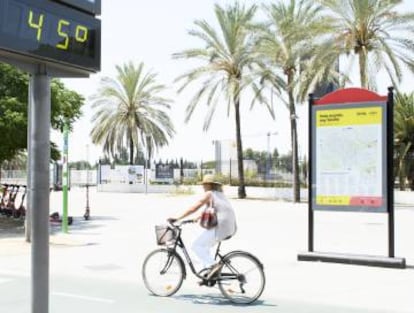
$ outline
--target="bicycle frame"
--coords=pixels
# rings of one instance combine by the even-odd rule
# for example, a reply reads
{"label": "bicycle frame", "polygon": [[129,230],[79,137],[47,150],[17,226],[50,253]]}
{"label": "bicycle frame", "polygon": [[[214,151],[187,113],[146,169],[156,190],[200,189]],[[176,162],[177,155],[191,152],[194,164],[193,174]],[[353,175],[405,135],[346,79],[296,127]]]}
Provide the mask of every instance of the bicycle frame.
{"label": "bicycle frame", "polygon": [[[173,246],[174,247],[167,247],[168,250],[177,253],[177,247],[179,247],[183,253],[185,260],[189,266],[193,274],[197,276],[198,278],[202,279],[201,275],[198,274],[191,258],[181,237],[182,230],[180,227],[176,227],[175,225],[174,229],[179,232],[178,233],[177,237]],[[168,265],[171,261],[167,260],[166,268],[168,268]]]}
{"label": "bicycle frame", "polygon": [[[200,279],[205,280],[207,278],[200,274],[203,270],[197,272],[197,271],[188,252],[184,243],[181,237],[182,228],[174,225],[174,229],[178,232],[177,237],[173,246],[171,247],[167,247],[167,251],[168,250],[176,254],[177,254],[177,247],[179,247],[183,253],[185,260],[189,266],[193,274]],[[224,261],[226,255],[223,256],[220,252],[221,242],[219,242],[216,249],[215,256],[215,260],[219,259],[222,264],[226,263],[229,268],[231,269],[233,273],[224,273],[218,277],[211,278],[209,281],[228,280],[232,279],[236,279],[243,280],[237,272],[237,270],[229,264]],[[166,263],[165,268],[161,271],[167,271],[171,263],[170,257]]]}
{"label": "bicycle frame", "polygon": [[[182,225],[195,222],[191,220],[186,220],[175,224],[176,219],[172,221],[168,220],[168,227],[165,231],[173,231],[170,241],[164,242],[159,240],[161,233],[157,231],[157,243],[162,242],[165,246],[152,252],[145,258],[142,269],[143,280],[148,290],[153,294],[159,296],[170,296],[176,293],[180,288],[187,275],[187,269],[185,265],[186,262],[194,275],[202,281],[198,282],[200,286],[213,287],[217,284],[218,288],[223,295],[232,302],[238,304],[250,304],[257,300],[261,295],[265,286],[265,276],[262,264],[257,257],[248,252],[241,250],[237,250],[231,251],[225,254],[220,253],[221,242],[218,243],[215,253],[215,259],[217,263],[213,270],[201,269],[198,273],[182,238]],[[170,274],[173,276],[167,275],[163,278],[163,274]],[[179,253],[178,248],[183,252]],[[170,267],[174,267],[171,272]]]}

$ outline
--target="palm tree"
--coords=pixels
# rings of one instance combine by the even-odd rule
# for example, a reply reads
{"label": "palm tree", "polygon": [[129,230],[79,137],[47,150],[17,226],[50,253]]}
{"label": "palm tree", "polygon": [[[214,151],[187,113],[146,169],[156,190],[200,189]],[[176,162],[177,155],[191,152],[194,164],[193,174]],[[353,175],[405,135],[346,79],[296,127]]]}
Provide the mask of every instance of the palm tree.
{"label": "palm tree", "polygon": [[331,66],[330,62],[337,59],[339,55],[351,55],[352,59],[350,63],[353,64],[354,57],[358,58],[360,82],[362,88],[376,89],[375,76],[380,69],[385,69],[394,84],[402,80],[402,65],[414,72],[414,42],[413,38],[414,32],[414,13],[398,13],[394,10],[402,0],[318,0],[330,13],[331,18],[327,20],[326,27],[331,29],[332,37],[328,44],[322,46],[322,57],[325,61],[325,66]]}
{"label": "palm tree", "polygon": [[316,46],[318,36],[324,33],[324,22],[321,17],[321,7],[308,0],[291,0],[286,4],[281,1],[263,7],[268,20],[262,25],[258,48],[263,57],[262,74],[263,81],[269,82],[272,88],[281,88],[286,92],[288,100],[284,101],[289,110],[291,129],[291,143],[293,178],[293,196],[294,202],[300,202],[300,190],[297,125],[296,104],[308,90],[324,77],[328,77],[329,70],[314,66],[310,66],[312,56]]}
{"label": "palm tree", "polygon": [[[178,77],[176,81],[183,81],[179,91],[180,92],[196,81],[200,82],[199,88],[187,107],[185,121],[188,122],[198,104],[203,101],[207,104],[208,109],[203,128],[206,132],[209,128],[212,118],[220,99],[225,98],[227,103],[227,113],[233,108],[235,117],[239,183],[238,192],[238,198],[245,198],[246,196],[243,166],[243,153],[241,133],[241,119],[240,112],[242,91],[253,86],[254,79],[251,74],[250,68],[256,59],[253,53],[254,43],[253,34],[250,30],[253,24],[253,19],[257,10],[257,6],[246,7],[236,2],[231,6],[224,8],[217,4],[213,7],[218,24],[218,31],[204,20],[195,21],[196,28],[189,31],[189,35],[198,38],[204,43],[204,47],[187,50],[173,55],[174,58],[193,59],[200,61],[203,64]],[[269,111],[272,107],[268,106]]]}
{"label": "palm tree", "polygon": [[103,145],[103,150],[113,157],[117,153],[121,152],[126,143],[129,148],[129,156],[130,164],[134,163],[134,150],[138,151],[139,141],[148,148],[161,147],[168,144],[168,140],[174,135],[174,128],[165,110],[170,108],[170,100],[164,98],[159,95],[166,88],[156,82],[157,75],[151,72],[145,72],[143,62],[136,66],[131,62],[120,66],[116,66],[118,75],[116,79],[106,77],[102,80],[100,89],[94,98],[92,107],[96,110],[92,118],[94,124],[91,134],[93,143]]}
{"label": "palm tree", "polygon": [[397,159],[396,166],[396,175],[398,176],[401,190],[405,190],[406,186],[405,182],[409,175],[414,149],[414,93],[409,94],[397,94],[394,119],[395,154]]}

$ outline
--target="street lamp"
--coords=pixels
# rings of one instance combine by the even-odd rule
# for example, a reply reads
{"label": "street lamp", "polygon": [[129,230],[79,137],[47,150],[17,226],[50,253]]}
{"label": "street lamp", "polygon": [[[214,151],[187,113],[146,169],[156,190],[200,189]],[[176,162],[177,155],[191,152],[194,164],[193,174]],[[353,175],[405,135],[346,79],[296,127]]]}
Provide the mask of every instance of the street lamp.
{"label": "street lamp", "polygon": [[270,176],[271,162],[270,143],[270,136],[279,134],[277,133],[279,132],[268,132],[267,135],[267,148],[268,158],[266,164],[266,176],[265,174],[266,180],[269,180]]}

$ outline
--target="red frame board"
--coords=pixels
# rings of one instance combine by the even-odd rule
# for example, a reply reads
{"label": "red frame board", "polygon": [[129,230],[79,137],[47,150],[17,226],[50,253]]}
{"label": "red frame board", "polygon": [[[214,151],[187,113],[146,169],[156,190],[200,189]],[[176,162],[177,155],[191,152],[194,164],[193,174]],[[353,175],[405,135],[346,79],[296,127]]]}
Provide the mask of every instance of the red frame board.
{"label": "red frame board", "polygon": [[387,143],[387,96],[380,96],[373,92],[358,88],[348,88],[335,91],[318,100],[313,101],[310,113],[310,153],[311,169],[310,176],[312,189],[310,195],[312,209],[334,211],[352,211],[387,212]]}

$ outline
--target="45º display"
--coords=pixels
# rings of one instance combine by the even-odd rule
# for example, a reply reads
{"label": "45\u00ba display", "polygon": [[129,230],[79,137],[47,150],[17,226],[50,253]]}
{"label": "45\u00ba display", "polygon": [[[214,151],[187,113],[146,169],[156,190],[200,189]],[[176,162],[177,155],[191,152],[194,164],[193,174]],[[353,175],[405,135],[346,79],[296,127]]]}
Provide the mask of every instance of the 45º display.
{"label": "45\u00ba display", "polygon": [[[80,49],[79,52],[81,52],[82,48],[85,48],[89,38],[89,30],[86,26],[79,24],[73,25],[74,23],[64,19],[57,19],[56,24],[55,30],[57,38],[50,38],[49,40],[52,44],[56,43],[55,47],[64,50],[69,50],[69,42],[71,41],[73,45],[78,45]],[[45,33],[43,32],[44,28],[48,21],[45,22],[45,14],[40,13],[36,14],[33,10],[29,9],[27,16],[27,22],[28,26],[32,28],[35,32],[34,36],[35,36],[37,41],[42,42],[42,39],[44,39]],[[52,19],[49,15],[48,17]]]}
{"label": "45\u00ba display", "polygon": [[36,58],[82,68],[95,73],[100,69],[100,41],[101,31],[100,20],[89,15],[72,9],[49,0],[2,0],[0,4],[0,49],[23,54]]}

